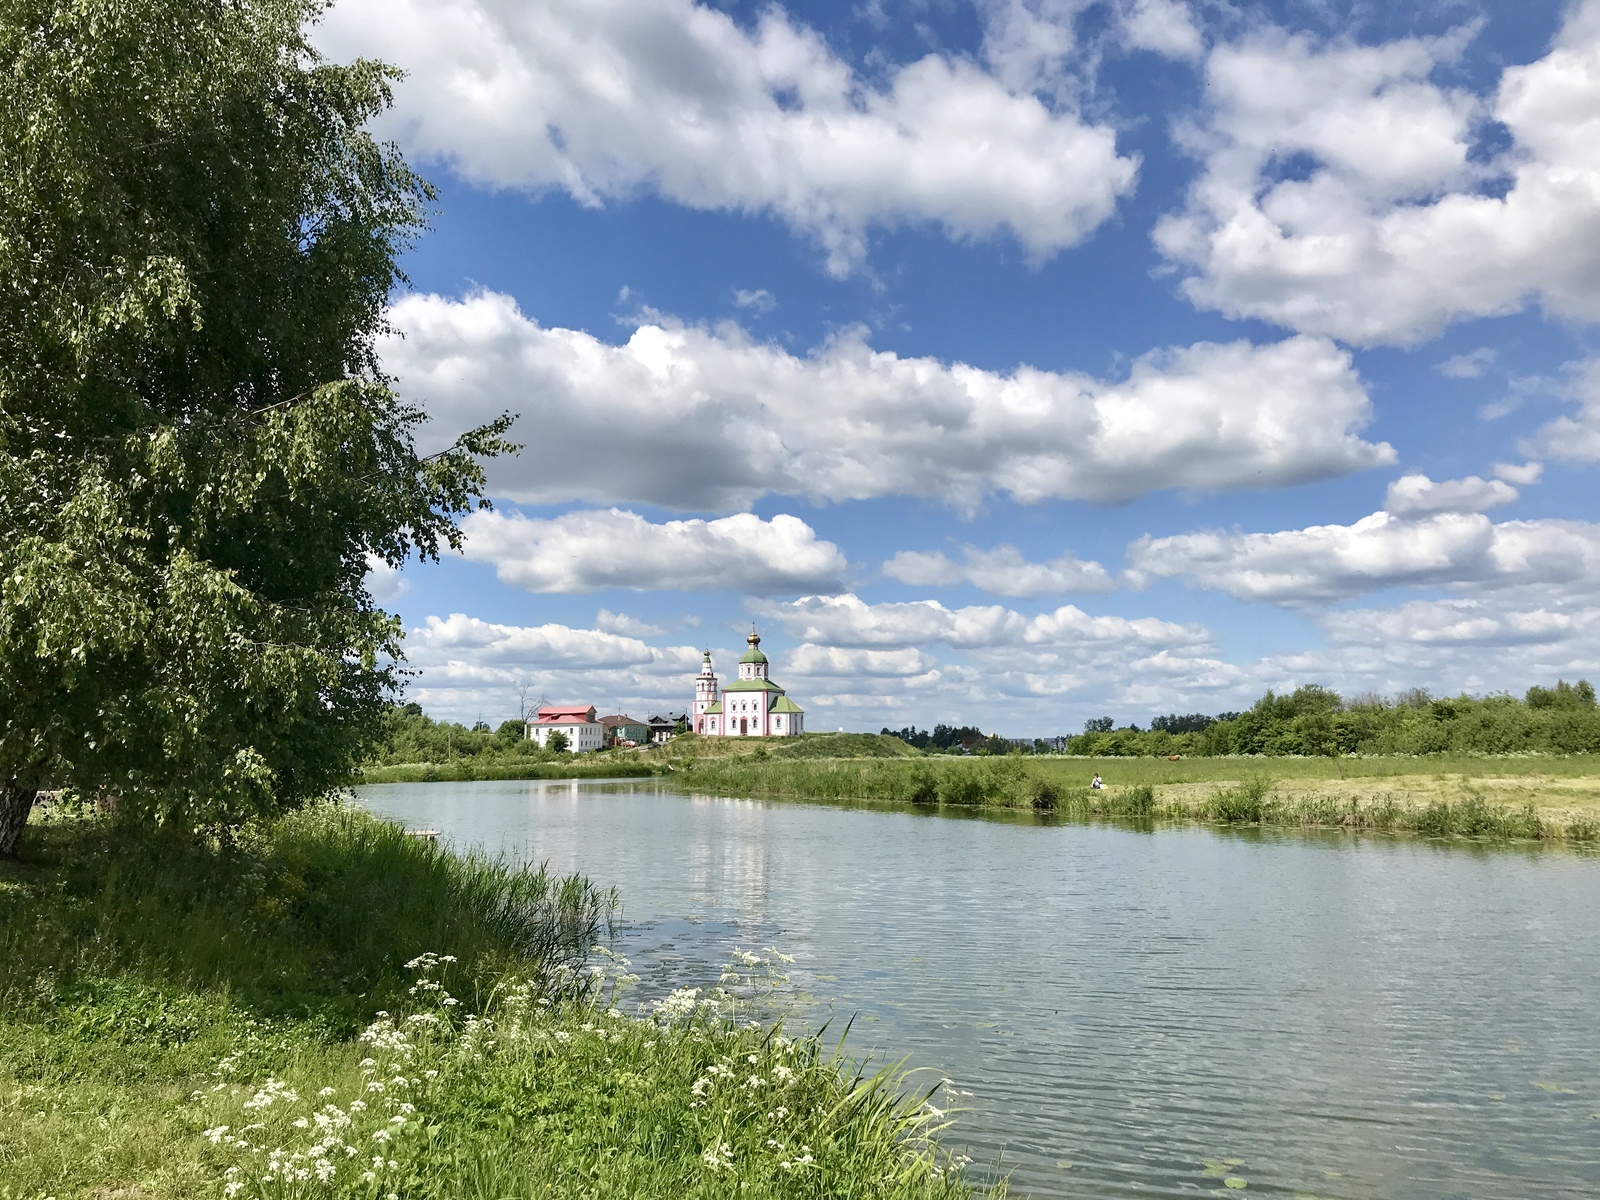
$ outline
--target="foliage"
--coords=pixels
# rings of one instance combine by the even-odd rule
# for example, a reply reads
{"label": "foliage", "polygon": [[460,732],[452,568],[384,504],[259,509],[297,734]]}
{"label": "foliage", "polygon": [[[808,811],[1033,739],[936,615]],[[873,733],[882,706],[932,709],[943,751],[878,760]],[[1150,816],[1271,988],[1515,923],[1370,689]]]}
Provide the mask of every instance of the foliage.
{"label": "foliage", "polygon": [[545,740],[545,749],[553,753],[562,753],[568,751],[569,743],[566,733],[558,729],[550,732]]}
{"label": "foliage", "polygon": [[525,753],[537,757],[544,757],[539,747],[524,736],[521,722],[505,722],[492,734],[451,722],[437,721],[427,716],[417,703],[387,705],[382,718],[382,730],[369,761],[376,765],[425,763],[442,764],[489,754]]}
{"label": "foliage", "polygon": [[1310,684],[1284,696],[1269,692],[1248,711],[1211,718],[1199,714],[1155,718],[1149,732],[1133,727],[1094,730],[1067,740],[1067,753],[1082,756],[1212,756],[1223,755],[1304,756],[1428,754],[1594,753],[1600,750],[1600,713],[1592,686],[1586,680],[1573,685],[1561,680],[1554,688],[1532,687],[1522,701],[1506,695],[1436,699],[1417,689],[1391,701],[1369,695],[1347,702],[1335,692]]}
{"label": "foliage", "polygon": [[422,227],[431,189],[362,127],[389,103],[393,72],[379,64],[328,65],[309,47],[304,31],[319,0],[16,0],[0,10],[0,696],[0,857],[11,852],[38,787],[115,792],[125,809],[195,825],[298,804],[351,777],[396,678],[399,625],[375,606],[363,581],[373,560],[395,565],[459,540],[452,518],[481,502],[479,456],[503,451],[505,420],[466,435],[439,456],[419,458],[412,436],[422,414],[397,402],[380,375],[374,349],[401,250]]}
{"label": "foliage", "polygon": [[983,738],[982,730],[975,726],[954,726],[936,723],[932,732],[910,726],[897,730],[882,728],[881,735],[895,737],[920,751],[959,751]]}
{"label": "foliage", "polygon": [[[49,817],[23,863],[0,878],[0,1198],[97,1197],[370,1197],[391,1191],[421,1200],[515,1195],[967,1197],[969,1190],[929,1140],[938,1118],[888,1074],[863,1079],[814,1038],[791,1039],[692,994],[676,993],[651,1013],[626,1018],[615,1004],[626,964],[617,958],[605,993],[575,970],[614,900],[583,883],[450,854],[356,813],[322,807],[247,828],[231,847],[101,818]],[[395,951],[403,943],[457,947],[452,956]]]}

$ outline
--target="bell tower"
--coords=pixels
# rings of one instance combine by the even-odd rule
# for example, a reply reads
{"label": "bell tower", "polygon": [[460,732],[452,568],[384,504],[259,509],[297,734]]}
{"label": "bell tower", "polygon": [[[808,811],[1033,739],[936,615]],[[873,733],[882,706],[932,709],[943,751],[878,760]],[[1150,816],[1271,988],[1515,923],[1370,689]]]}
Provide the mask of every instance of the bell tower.
{"label": "bell tower", "polygon": [[705,732],[703,719],[707,711],[717,702],[719,687],[717,677],[714,673],[709,649],[705,649],[703,663],[695,684],[695,698],[693,706],[692,730],[698,734]]}

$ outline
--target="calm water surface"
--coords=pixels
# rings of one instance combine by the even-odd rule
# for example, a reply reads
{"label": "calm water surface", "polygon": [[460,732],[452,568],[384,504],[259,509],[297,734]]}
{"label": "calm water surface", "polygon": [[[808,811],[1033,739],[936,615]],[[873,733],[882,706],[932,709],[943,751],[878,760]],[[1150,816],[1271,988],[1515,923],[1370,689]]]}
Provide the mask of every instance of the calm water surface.
{"label": "calm water surface", "polygon": [[1219,1163],[1256,1193],[1355,1198],[1600,1197],[1600,860],[1563,853],[1349,837],[952,819],[898,811],[687,797],[652,783],[528,782],[385,785],[361,790],[370,809],[466,844],[501,850],[620,886],[626,923],[619,943],[653,995],[673,986],[713,984],[731,949],[773,946],[798,957],[794,982],[819,1000],[814,1019],[857,1017],[850,1043],[858,1054],[907,1054],[973,1093],[949,1141],[978,1160],[1013,1171],[1013,1193],[1046,1197],[1222,1194]]}

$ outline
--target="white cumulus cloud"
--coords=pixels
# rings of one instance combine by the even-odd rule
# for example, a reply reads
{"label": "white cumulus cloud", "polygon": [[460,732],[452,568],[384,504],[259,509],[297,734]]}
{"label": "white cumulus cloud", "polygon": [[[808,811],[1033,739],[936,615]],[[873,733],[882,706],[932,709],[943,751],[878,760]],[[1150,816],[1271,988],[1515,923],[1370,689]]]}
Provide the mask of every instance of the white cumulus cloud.
{"label": "white cumulus cloud", "polygon": [[804,597],[785,604],[767,606],[764,611],[798,640],[840,647],[920,647],[936,644],[968,649],[1000,647],[1080,647],[1122,645],[1156,647],[1209,645],[1211,634],[1200,625],[1179,625],[1158,619],[1091,616],[1071,604],[1033,617],[996,605],[951,609],[934,600],[869,604],[853,594]]}
{"label": "white cumulus cloud", "polygon": [[1550,606],[1514,607],[1486,599],[1466,598],[1411,602],[1388,609],[1365,609],[1327,613],[1320,622],[1335,642],[1376,646],[1415,645],[1478,647],[1563,642],[1600,627],[1600,609],[1575,613]]}
{"label": "white cumulus cloud", "polygon": [[[1434,72],[1459,54],[1465,37],[1410,38],[1373,46],[1265,31],[1213,50],[1206,64],[1206,113],[1185,138],[1206,164],[1182,211],[1158,224],[1155,241],[1171,260],[1190,271],[1183,290],[1197,305],[1361,344],[1411,344],[1432,335],[1452,321],[1512,312],[1536,300],[1555,314],[1600,320],[1600,0],[1575,4],[1553,48],[1539,61],[1505,69],[1495,94],[1487,99],[1433,81]],[[1511,135],[1512,147],[1488,165],[1475,162],[1471,154],[1485,120],[1499,121]]]}
{"label": "white cumulus cloud", "polygon": [[1481,587],[1588,585],[1600,579],[1600,525],[1552,519],[1494,523],[1480,513],[1436,512],[1420,517],[1403,517],[1380,511],[1350,525],[1325,525],[1272,533],[1211,531],[1160,538],[1142,537],[1128,548],[1131,570],[1150,576],[1178,576],[1198,586],[1223,590],[1243,599],[1290,605],[1334,600],[1392,587],[1430,585],[1474,585]]}
{"label": "white cumulus cloud", "polygon": [[846,271],[863,254],[870,227],[933,222],[957,237],[984,237],[1008,230],[1034,256],[1043,258],[1079,241],[1107,218],[1135,182],[1137,159],[1117,154],[1114,130],[1044,104],[1026,88],[1011,87],[966,59],[932,54],[868,80],[832,51],[821,36],[772,5],[747,29],[714,7],[687,0],[339,0],[316,35],[329,55],[378,57],[407,68],[395,114],[400,140],[414,155],[442,159],[474,183],[534,190],[559,187],[586,204],[599,204],[647,189],[692,208],[771,213],[820,240],[836,273]]}
{"label": "white cumulus cloud", "polygon": [[521,413],[522,455],[489,464],[491,490],[523,502],[652,503],[687,509],[740,510],[767,493],[836,501],[900,494],[937,498],[970,509],[995,492],[1026,502],[1055,498],[1115,502],[1171,487],[1203,491],[1276,487],[1345,474],[1394,460],[1393,448],[1361,439],[1372,407],[1349,355],[1325,339],[1297,336],[1272,345],[1202,343],[1144,355],[1122,381],[1022,367],[1008,373],[873,350],[860,330],[845,333],[803,357],[731,326],[712,329],[659,320],[642,323],[624,345],[611,345],[581,331],[542,328],[502,294],[481,292],[458,301],[428,294],[404,297],[390,312],[398,331],[380,346],[385,366],[446,431],[477,423],[507,409]]}
{"label": "white cumulus cloud", "polygon": [[712,520],[672,520],[654,524],[636,513],[614,509],[579,511],[548,519],[486,511],[471,514],[462,521],[467,559],[493,564],[500,579],[534,592],[577,594],[608,588],[693,591],[725,588],[757,595],[839,589],[848,562],[837,546],[819,538],[802,519],[780,513],[769,521],[748,513]]}
{"label": "white cumulus cloud", "polygon": [[1133,48],[1148,50],[1172,59],[1184,60],[1198,58],[1204,50],[1202,36],[1188,5],[1178,0],[1132,0],[1121,7],[1120,20],[1124,41]]}
{"label": "white cumulus cloud", "polygon": [[1443,512],[1474,513],[1515,501],[1519,494],[1516,488],[1501,480],[1485,480],[1475,475],[1457,480],[1435,481],[1423,474],[1405,475],[1390,485],[1386,494],[1385,511],[1396,516],[1417,516]]}
{"label": "white cumulus cloud", "polygon": [[883,574],[910,586],[946,586],[965,582],[997,596],[1025,597],[1072,592],[1104,592],[1114,590],[1116,583],[1100,563],[1081,561],[1068,552],[1046,562],[1030,562],[1014,546],[1004,545],[988,550],[963,546],[959,563],[940,552],[901,551],[883,565]]}
{"label": "white cumulus cloud", "polygon": [[935,670],[938,664],[932,656],[914,647],[886,650],[848,648],[802,643],[785,657],[783,667],[784,675],[847,678],[857,676],[902,678],[927,675]]}

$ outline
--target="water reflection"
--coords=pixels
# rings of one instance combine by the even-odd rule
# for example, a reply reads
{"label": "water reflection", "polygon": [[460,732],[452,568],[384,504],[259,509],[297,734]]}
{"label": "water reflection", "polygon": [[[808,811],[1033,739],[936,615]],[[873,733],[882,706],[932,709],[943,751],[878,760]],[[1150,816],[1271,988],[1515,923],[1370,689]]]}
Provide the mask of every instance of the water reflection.
{"label": "water reflection", "polygon": [[1335,1197],[1588,1196],[1600,1191],[1600,1049],[1592,1011],[1600,986],[1600,863],[1557,852],[1491,850],[1339,834],[1071,824],[1033,814],[934,816],[925,810],[774,804],[675,794],[655,782],[392,785],[364,790],[364,803],[410,823],[620,885],[626,908],[621,945],[652,990],[711,983],[731,948],[773,945],[798,957],[796,984],[818,1000],[812,1019],[851,1018],[857,1053],[909,1054],[975,1094],[957,1129],[977,1160],[1014,1166],[1016,1190],[1043,1196],[1232,1194],[1230,1177],[1254,1190]]}

